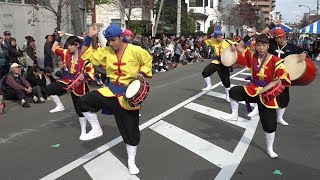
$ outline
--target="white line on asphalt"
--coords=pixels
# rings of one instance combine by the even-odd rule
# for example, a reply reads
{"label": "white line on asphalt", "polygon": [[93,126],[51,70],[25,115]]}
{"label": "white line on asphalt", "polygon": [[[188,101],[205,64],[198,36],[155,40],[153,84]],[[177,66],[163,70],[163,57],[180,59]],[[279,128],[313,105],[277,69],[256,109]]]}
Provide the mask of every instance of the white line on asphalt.
{"label": "white line on asphalt", "polygon": [[205,106],[195,103],[190,103],[185,106],[184,107],[191,110],[207,115],[215,118],[229,123],[240,127],[245,128],[247,127],[247,122],[249,121],[245,119],[240,117],[239,116],[238,121],[228,121],[221,118],[221,116],[225,116],[229,114],[228,113],[215,109]]}
{"label": "white line on asphalt", "polygon": [[[121,137],[121,136],[103,145],[95,150],[92,151],[81,157],[62,167],[42,178],[40,179],[43,180],[54,180],[58,178],[72,170],[87,162],[116,145],[123,141]],[[207,93],[209,91],[203,91],[173,107],[155,117],[139,126],[140,130],[142,130],[151,125],[155,123],[164,117],[170,114],[180,108],[191,102],[201,96]],[[247,69],[243,69],[229,77],[231,78],[236,76],[241,73],[245,71]],[[220,82],[215,84],[212,88],[213,89],[221,85],[222,83]]]}
{"label": "white line on asphalt", "polygon": [[[226,94],[221,93],[213,91],[209,91],[206,95],[207,95],[219,98],[224,99],[226,98]],[[245,102],[243,101],[238,102],[241,104],[244,104],[245,106]]]}
{"label": "white line on asphalt", "polygon": [[239,74],[251,76],[253,74],[249,73],[243,73],[245,72]]}
{"label": "white line on asphalt", "polygon": [[215,180],[226,180],[231,179],[231,178],[235,172],[246,152],[249,146],[254,135],[259,121],[259,117],[255,116],[248,122],[247,123],[247,127],[243,135],[234,151],[231,156],[228,157],[228,160],[226,164],[224,164],[222,168],[218,174],[215,178]]}
{"label": "white line on asphalt", "polygon": [[161,120],[160,121],[150,127],[150,130],[151,129],[172,141],[191,151],[192,152],[205,159],[221,168],[222,164],[226,164],[227,156],[228,158],[231,154],[231,153],[215,145],[184,130],[171,124]]}
{"label": "white line on asphalt", "polygon": [[[230,87],[238,86],[242,86],[240,85],[230,84]],[[224,87],[224,85],[222,84],[220,85]]]}
{"label": "white line on asphalt", "polygon": [[125,165],[114,156],[111,152],[107,151],[107,152],[101,155],[83,166],[93,180],[104,180],[108,179],[113,180],[140,180],[137,176],[129,174],[128,169]]}
{"label": "white line on asphalt", "polygon": [[236,80],[237,80],[245,82],[249,82],[249,80],[245,80],[245,78],[242,78],[234,77],[231,79]]}

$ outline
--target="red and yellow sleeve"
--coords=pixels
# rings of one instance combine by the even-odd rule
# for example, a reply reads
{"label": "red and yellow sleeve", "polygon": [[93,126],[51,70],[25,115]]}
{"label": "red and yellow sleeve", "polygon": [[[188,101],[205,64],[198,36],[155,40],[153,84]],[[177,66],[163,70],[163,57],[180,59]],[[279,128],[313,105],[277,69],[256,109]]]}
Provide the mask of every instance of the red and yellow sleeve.
{"label": "red and yellow sleeve", "polygon": [[254,55],[250,52],[251,51],[246,49],[243,53],[243,54],[245,61],[245,65],[248,70],[250,70],[251,74],[253,71],[252,66],[253,56]]}
{"label": "red and yellow sleeve", "polygon": [[283,63],[283,59],[277,59],[275,63],[275,75],[276,79],[278,79],[282,80],[282,84],[285,86],[290,86],[291,84],[291,82],[288,71],[287,70]]}
{"label": "red and yellow sleeve", "polygon": [[59,46],[57,46],[55,50],[55,54],[61,57],[62,58],[64,58],[64,49]]}
{"label": "red and yellow sleeve", "polygon": [[84,63],[84,67],[82,68],[84,68],[83,72],[88,74],[90,77],[90,78],[94,80],[94,73],[95,73],[93,64],[88,61],[85,61]]}

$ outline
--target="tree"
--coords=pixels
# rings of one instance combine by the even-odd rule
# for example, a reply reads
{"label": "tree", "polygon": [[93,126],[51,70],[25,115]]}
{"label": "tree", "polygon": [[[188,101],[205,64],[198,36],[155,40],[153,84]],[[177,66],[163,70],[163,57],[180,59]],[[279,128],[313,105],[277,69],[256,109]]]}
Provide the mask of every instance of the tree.
{"label": "tree", "polygon": [[57,27],[59,31],[60,30],[62,21],[62,8],[66,5],[68,4],[68,0],[28,0],[28,3],[32,5],[34,6],[32,7],[37,7],[37,5],[39,5],[53,13],[55,15]]}
{"label": "tree", "polygon": [[260,9],[246,0],[240,0],[239,4],[236,5],[232,7],[228,7],[222,8],[224,13],[222,14],[221,18],[224,24],[231,27],[238,28],[244,25],[248,26],[249,27],[260,27],[265,25],[262,21],[261,23],[261,18],[259,14]]}

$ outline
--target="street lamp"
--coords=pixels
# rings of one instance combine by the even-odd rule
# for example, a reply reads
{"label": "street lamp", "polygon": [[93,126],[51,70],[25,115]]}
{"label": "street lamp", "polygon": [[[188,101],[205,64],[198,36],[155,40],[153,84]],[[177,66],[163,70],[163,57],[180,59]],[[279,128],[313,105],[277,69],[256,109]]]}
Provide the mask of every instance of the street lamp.
{"label": "street lamp", "polygon": [[[311,10],[310,7],[309,7],[305,5],[298,5],[298,7],[304,7],[308,8],[309,12],[308,15],[308,19],[311,19],[310,18],[310,14]],[[308,21],[309,21],[310,20],[308,20]]]}

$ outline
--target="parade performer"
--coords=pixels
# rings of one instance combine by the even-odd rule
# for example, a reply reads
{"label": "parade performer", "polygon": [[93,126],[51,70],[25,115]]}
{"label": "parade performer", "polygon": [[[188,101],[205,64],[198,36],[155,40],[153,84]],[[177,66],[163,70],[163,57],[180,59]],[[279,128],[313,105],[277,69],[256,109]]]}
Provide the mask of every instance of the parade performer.
{"label": "parade performer", "polygon": [[209,39],[205,40],[205,42],[208,46],[212,47],[215,53],[213,60],[210,64],[205,67],[202,73],[202,77],[203,76],[207,86],[201,90],[205,91],[209,90],[212,88],[210,76],[217,71],[220,78],[225,88],[226,97],[226,101],[229,102],[230,78],[230,68],[225,66],[221,63],[221,55],[224,49],[230,46],[234,46],[235,42],[231,41],[232,40],[223,39],[223,36],[220,30],[216,30],[218,31],[215,31],[214,36],[215,39]]}
{"label": "parade performer", "polygon": [[[275,56],[268,53],[269,43],[269,38],[263,34],[256,37],[257,50],[258,51],[252,54],[250,53],[245,53],[246,66],[252,72],[253,81],[249,84],[245,86],[236,86],[231,88],[230,93],[230,101],[232,113],[226,116],[222,117],[222,119],[227,120],[238,120],[238,113],[239,101],[245,101],[258,104],[260,119],[263,129],[265,133],[267,148],[267,153],[271,158],[275,158],[279,156],[273,151],[273,145],[275,137],[275,133],[277,126],[276,113],[276,109],[279,108],[279,103],[277,100],[277,95],[282,91],[284,87],[290,86],[291,82],[287,71],[283,63],[283,60]],[[261,90],[270,83],[275,83],[273,82],[277,82],[277,86],[274,86],[274,91],[279,93],[273,93],[266,99],[264,95],[266,94],[259,95]],[[253,33],[248,33],[238,45],[236,49],[240,52],[244,52],[244,45],[250,38],[255,32]]]}
{"label": "parade performer", "polygon": [[[273,33],[274,38],[270,38],[269,40],[270,46],[268,52],[271,54],[283,59],[288,56],[292,54],[299,54],[300,56],[300,61],[304,61],[305,60],[307,56],[307,52],[303,50],[303,49],[292,43],[286,41],[286,34],[284,30],[282,29],[276,29]],[[279,95],[279,108],[275,111],[277,111],[277,122],[282,125],[286,126],[289,125],[285,120],[284,122],[283,116],[287,106],[288,106],[290,100],[289,91],[289,87],[286,87],[284,91]],[[262,31],[268,33],[275,25],[273,22],[269,27],[267,27]],[[253,111],[249,115],[253,115],[258,114],[258,110],[257,106],[255,106]]]}
{"label": "parade performer", "polygon": [[75,110],[79,118],[81,128],[81,132],[80,139],[86,134],[86,120],[82,113],[81,114],[79,98],[90,91],[87,84],[85,81],[78,78],[83,74],[85,79],[89,78],[93,79],[94,75],[94,69],[91,63],[80,58],[80,40],[78,37],[74,36],[69,37],[66,42],[68,49],[64,49],[59,46],[61,39],[64,35],[64,32],[60,32],[59,36],[56,36],[56,40],[52,46],[52,50],[56,55],[60,56],[63,64],[67,73],[58,81],[47,86],[47,92],[48,94],[56,105],[56,107],[48,112],[53,113],[65,110],[65,108],[60,100],[59,96],[60,96],[70,91]]}
{"label": "parade performer", "polygon": [[96,112],[97,112],[103,108],[108,108],[112,110],[120,133],[126,146],[128,157],[128,168],[130,174],[138,174],[139,170],[135,163],[135,158],[138,144],[140,140],[139,119],[139,112],[140,106],[132,107],[125,101],[123,96],[130,81],[137,77],[137,76],[151,78],[152,76],[152,57],[147,51],[138,46],[124,42],[124,36],[119,26],[111,25],[102,33],[108,41],[109,46],[108,47],[93,49],[90,44],[92,37],[98,34],[99,30],[96,26],[92,26],[82,48],[84,51],[82,58],[90,61],[95,65],[102,65],[106,67],[106,75],[109,79],[109,82],[103,87],[93,91],[83,96],[80,100],[83,114],[87,119],[93,128],[82,140],[90,140],[102,136],[103,132],[99,123]]}

